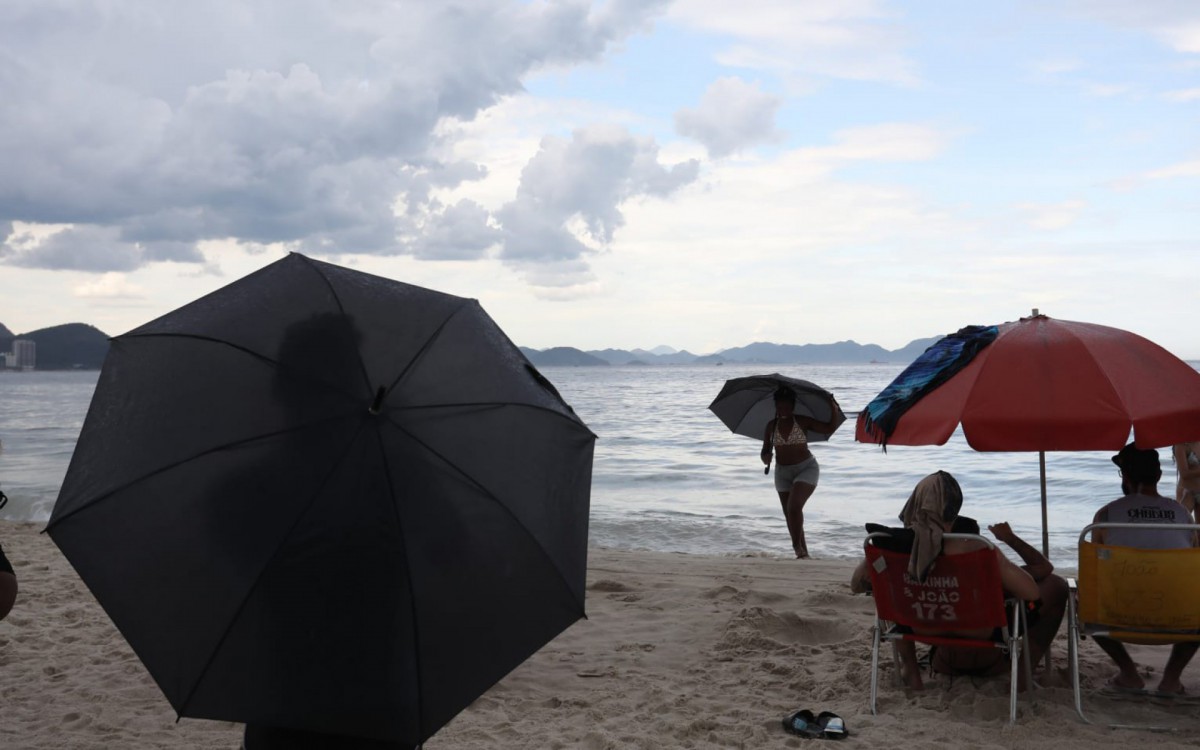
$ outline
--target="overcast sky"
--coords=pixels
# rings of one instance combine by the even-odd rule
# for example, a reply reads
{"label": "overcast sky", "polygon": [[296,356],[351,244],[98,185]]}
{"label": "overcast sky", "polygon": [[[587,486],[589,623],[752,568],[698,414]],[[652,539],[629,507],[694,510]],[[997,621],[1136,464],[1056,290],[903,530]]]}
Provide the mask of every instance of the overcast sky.
{"label": "overcast sky", "polygon": [[976,3],[957,0],[633,0],[538,2],[337,0],[5,0],[0,6],[0,321],[17,333],[67,322],[88,322],[114,336],[293,251],[478,300],[517,343],[531,347],[644,348],[665,344],[701,354],[758,341],[801,344],[852,340],[896,349],[913,339],[1019,318],[1035,307],[1052,317],[1106,324],[1138,332],[1185,358],[1200,359],[1194,316],[1200,296],[1200,3],[1190,0],[1049,0]]}

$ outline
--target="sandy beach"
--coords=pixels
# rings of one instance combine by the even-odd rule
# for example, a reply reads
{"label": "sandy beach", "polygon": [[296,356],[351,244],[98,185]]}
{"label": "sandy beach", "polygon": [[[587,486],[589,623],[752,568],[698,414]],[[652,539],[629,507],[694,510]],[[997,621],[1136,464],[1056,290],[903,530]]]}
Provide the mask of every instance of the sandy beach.
{"label": "sandy beach", "polygon": [[[800,747],[810,741],[785,734],[780,719],[795,708],[835,711],[845,719],[854,745],[930,747],[1079,748],[1153,742],[1160,747],[1200,747],[1200,704],[1093,696],[1087,700],[1097,713],[1132,720],[1149,720],[1191,729],[1170,734],[1150,734],[1085,725],[1075,717],[1067,678],[1065,639],[1060,633],[1051,674],[1039,674],[1038,704],[1031,709],[1023,699],[1017,726],[1007,726],[1007,679],[934,678],[923,693],[906,694],[892,684],[890,666],[884,673],[880,716],[871,716],[868,703],[872,599],[851,595],[846,584],[853,563],[846,560],[798,561],[764,557],[727,558],[593,549],[589,560],[588,619],[575,624],[475,702],[425,744],[431,750],[458,748],[727,748]],[[237,724],[187,719],[179,720],[133,653],[40,526],[0,523],[0,541],[18,573],[21,589],[16,608],[0,625],[0,692],[4,706],[0,747],[16,750],[40,748],[237,748],[242,728]],[[1093,643],[1083,644],[1083,671],[1088,685],[1099,686],[1113,671]],[[1151,686],[1165,658],[1166,648],[1134,647],[1134,658],[1146,666]],[[1184,677],[1190,693],[1200,696],[1200,666],[1193,664]]]}

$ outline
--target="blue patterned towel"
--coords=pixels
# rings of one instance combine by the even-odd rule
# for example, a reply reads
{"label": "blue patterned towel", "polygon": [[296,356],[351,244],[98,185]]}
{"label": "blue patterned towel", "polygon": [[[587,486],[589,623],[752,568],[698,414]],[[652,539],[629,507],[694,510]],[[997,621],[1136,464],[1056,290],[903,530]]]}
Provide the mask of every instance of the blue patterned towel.
{"label": "blue patterned towel", "polygon": [[867,429],[880,435],[879,443],[886,449],[887,440],[895,429],[899,420],[911,406],[966,366],[977,354],[998,336],[997,326],[967,326],[931,345],[864,408]]}

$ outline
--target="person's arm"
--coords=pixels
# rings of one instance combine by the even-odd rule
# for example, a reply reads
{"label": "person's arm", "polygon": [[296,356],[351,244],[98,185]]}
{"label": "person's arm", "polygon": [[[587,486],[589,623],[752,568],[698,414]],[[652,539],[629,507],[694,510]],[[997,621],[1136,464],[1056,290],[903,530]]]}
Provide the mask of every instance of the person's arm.
{"label": "person's arm", "polygon": [[989,525],[988,529],[998,541],[1003,542],[1017,552],[1025,564],[1024,568],[1032,577],[1036,581],[1041,581],[1048,577],[1054,570],[1053,564],[1040,552],[1020,538],[1014,533],[1008,522],[1003,522],[993,525]]}
{"label": "person's arm", "polygon": [[840,412],[835,400],[831,396],[828,400],[830,408],[830,416],[828,422],[819,422],[814,418],[806,416],[796,416],[797,422],[807,428],[825,434],[831,434],[836,428],[835,421]]}
{"label": "person's arm", "polygon": [[[1093,523],[1105,523],[1108,521],[1107,510],[1107,505],[1096,512],[1093,518]],[[1100,529],[1094,529],[1091,535],[1091,541],[1096,544],[1104,544],[1104,530]]]}
{"label": "person's arm", "polygon": [[765,465],[769,466],[771,462],[772,449],[771,442],[771,437],[775,424],[775,420],[770,420],[767,424],[764,435],[763,446],[760,455],[761,460]]}
{"label": "person's arm", "polygon": [[996,553],[1000,563],[1001,582],[1005,592],[1027,602],[1036,601],[1040,596],[1040,591],[1037,583],[1031,575],[1022,568],[1015,565],[997,548]]}

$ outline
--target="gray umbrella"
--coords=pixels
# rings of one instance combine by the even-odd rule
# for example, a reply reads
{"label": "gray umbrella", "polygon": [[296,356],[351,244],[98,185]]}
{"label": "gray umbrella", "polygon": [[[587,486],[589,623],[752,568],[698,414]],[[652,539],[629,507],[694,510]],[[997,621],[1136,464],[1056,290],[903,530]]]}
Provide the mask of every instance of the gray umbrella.
{"label": "gray umbrella", "polygon": [[[784,376],[777,374],[747,376],[728,380],[709,408],[735,434],[761,440],[768,422],[775,417],[774,393],[781,385],[790,388],[795,394],[794,413],[799,416],[807,416],[821,422],[831,421],[837,429],[846,419],[839,405],[836,414],[831,416],[829,402],[834,397],[831,393],[808,381]],[[831,434],[805,430],[808,442],[827,441]]]}

